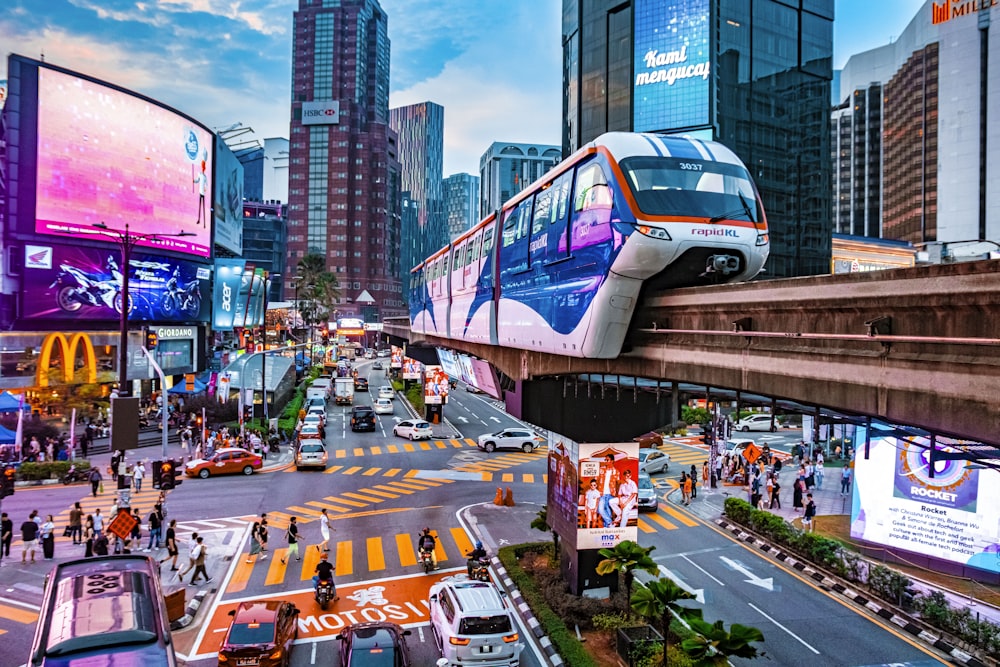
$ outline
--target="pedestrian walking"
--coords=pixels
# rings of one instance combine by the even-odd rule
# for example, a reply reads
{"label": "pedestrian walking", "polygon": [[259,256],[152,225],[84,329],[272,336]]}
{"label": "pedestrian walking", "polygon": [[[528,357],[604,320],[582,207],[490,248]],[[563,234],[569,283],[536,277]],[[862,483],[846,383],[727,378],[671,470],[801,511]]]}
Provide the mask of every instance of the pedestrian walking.
{"label": "pedestrian walking", "polygon": [[251,536],[250,534],[251,546],[250,551],[245,561],[248,565],[254,563],[254,558],[261,553],[261,544],[259,536],[260,526],[260,521],[255,521],[251,529]]}
{"label": "pedestrian walking", "polygon": [[268,522],[266,513],[262,513],[258,532],[258,536],[261,546],[261,554],[259,558],[262,561],[267,559],[268,555]]}
{"label": "pedestrian walking", "polygon": [[294,516],[290,518],[290,522],[286,532],[286,538],[288,546],[285,556],[281,558],[281,563],[285,564],[287,559],[294,556],[296,560],[302,560],[299,555],[297,519]]}
{"label": "pedestrian walking", "polygon": [[849,465],[845,465],[842,470],[841,479],[841,496],[846,496],[849,494],[851,487],[851,479],[852,473]]}
{"label": "pedestrian walking", "polygon": [[690,477],[692,483],[691,486],[691,498],[693,499],[697,497],[697,483],[698,475],[697,470],[695,464],[691,464],[689,477]]}
{"label": "pedestrian walking", "polygon": [[194,570],[196,563],[196,558],[194,551],[198,544],[198,534],[192,532],[189,550],[189,562],[178,571],[178,580],[183,583],[183,576],[187,573]]}
{"label": "pedestrian walking", "polygon": [[330,522],[326,508],[321,508],[321,516],[319,517],[322,542],[315,548],[322,552],[329,552],[330,528]]}
{"label": "pedestrian walking", "polygon": [[177,564],[177,559],[179,552],[176,536],[176,518],[170,521],[166,531],[165,544],[167,551],[167,556],[159,561],[161,565],[168,560],[171,560],[171,571],[178,571]]}
{"label": "pedestrian walking", "polygon": [[97,466],[91,468],[89,478],[92,490],[92,496],[95,497],[101,492],[102,480],[102,476]]}
{"label": "pedestrian walking", "polygon": [[69,535],[74,545],[79,545],[82,541],[82,526],[83,512],[79,500],[70,511],[69,516]]}
{"label": "pedestrian walking", "polygon": [[793,484],[793,509],[797,514],[803,507],[803,497],[806,490],[806,485],[804,477],[800,475]]}
{"label": "pedestrian walking", "polygon": [[55,526],[53,515],[49,514],[46,519],[41,525],[39,534],[43,553],[44,560],[52,560],[54,556]]}
{"label": "pedestrian walking", "polygon": [[105,556],[109,555],[109,542],[107,536],[103,534],[99,534],[93,542],[93,550],[91,555],[96,556]]}
{"label": "pedestrian walking", "polygon": [[13,522],[5,511],[0,516],[0,560],[5,557],[10,558],[10,551],[13,535]]}
{"label": "pedestrian walking", "polygon": [[814,477],[817,490],[822,488],[824,476],[824,460],[821,452],[817,457],[814,466]]}
{"label": "pedestrian walking", "polygon": [[35,555],[37,547],[37,540],[39,532],[39,525],[30,517],[21,524],[22,544],[22,563],[26,563],[29,555],[31,564],[35,562]]}
{"label": "pedestrian walking", "polygon": [[145,472],[145,468],[143,463],[140,461],[133,467],[133,487],[135,492],[137,493],[141,491],[142,483]]}
{"label": "pedestrian walking", "polygon": [[812,490],[815,486],[815,469],[811,460],[807,458],[805,461],[805,482],[808,490]]}
{"label": "pedestrian walking", "polygon": [[682,496],[684,499],[684,505],[690,505],[691,500],[692,496],[693,480],[685,474],[682,481],[683,485],[683,489]]}
{"label": "pedestrian walking", "polygon": [[95,537],[99,537],[103,534],[104,524],[104,518],[101,513],[100,508],[97,508],[94,513],[93,518],[93,529]]}
{"label": "pedestrian walking", "polygon": [[709,487],[709,476],[710,478],[708,461],[707,460],[703,463],[702,470],[702,486],[703,490],[707,490]]}
{"label": "pedestrian walking", "polygon": [[149,539],[145,552],[150,552],[154,547],[158,547],[162,543],[161,536],[162,518],[160,512],[154,507],[148,517]]}
{"label": "pedestrian walking", "polygon": [[804,529],[808,532],[814,532],[814,520],[816,513],[816,506],[813,500],[813,494],[808,492],[803,521]]}
{"label": "pedestrian walking", "polygon": [[206,568],[207,547],[203,544],[203,538],[199,536],[196,540],[196,543],[192,551],[192,555],[195,561],[195,567],[194,572],[191,578],[190,585],[194,586],[197,585],[197,580],[200,575],[204,576],[205,583],[209,583],[213,580],[208,576]]}
{"label": "pedestrian walking", "polygon": [[781,487],[777,475],[774,475],[770,499],[770,509],[781,509],[780,492]]}

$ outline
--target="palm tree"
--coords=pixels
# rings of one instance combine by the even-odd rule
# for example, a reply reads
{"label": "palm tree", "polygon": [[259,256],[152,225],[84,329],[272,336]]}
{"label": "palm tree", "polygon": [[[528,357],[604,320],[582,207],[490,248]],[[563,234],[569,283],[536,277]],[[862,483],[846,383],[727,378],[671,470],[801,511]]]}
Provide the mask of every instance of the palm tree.
{"label": "palm tree", "polygon": [[600,549],[599,554],[605,558],[597,564],[596,572],[602,576],[618,571],[624,576],[626,591],[626,608],[631,597],[631,593],[634,577],[634,569],[643,570],[650,574],[657,574],[659,570],[657,565],[649,555],[655,547],[642,547],[628,539],[619,543],[612,549]]}
{"label": "palm tree", "polygon": [[681,646],[687,656],[693,659],[698,667],[710,667],[728,665],[730,656],[751,659],[765,655],[749,643],[764,641],[764,636],[759,629],[734,623],[728,632],[724,629],[723,620],[718,620],[712,625],[700,618],[690,618],[688,623],[697,634],[681,642]]}
{"label": "palm tree", "polygon": [[304,322],[311,327],[327,321],[340,298],[339,284],[336,275],[327,270],[325,258],[319,254],[308,254],[299,261],[296,267],[297,298],[300,303],[298,308]]}
{"label": "palm tree", "polygon": [[630,599],[632,609],[652,624],[658,618],[661,624],[661,631],[664,641],[663,649],[664,653],[663,665],[667,665],[667,654],[668,634],[671,618],[675,616],[688,620],[692,618],[700,618],[701,610],[685,607],[676,603],[680,600],[695,599],[694,595],[683,589],[669,578],[662,577],[641,586]]}
{"label": "palm tree", "polygon": [[[551,530],[547,523],[547,506],[543,506],[536,516],[530,523],[530,528],[544,532]],[[559,548],[559,535],[553,528],[551,531],[553,539],[554,549],[554,560],[558,563],[560,557]]]}

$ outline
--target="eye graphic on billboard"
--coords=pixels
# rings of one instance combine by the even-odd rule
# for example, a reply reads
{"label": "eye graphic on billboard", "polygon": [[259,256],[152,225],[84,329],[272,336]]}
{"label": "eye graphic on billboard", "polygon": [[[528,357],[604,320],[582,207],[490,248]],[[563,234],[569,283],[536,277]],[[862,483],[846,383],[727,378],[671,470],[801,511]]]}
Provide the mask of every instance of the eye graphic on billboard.
{"label": "eye graphic on billboard", "polygon": [[710,61],[710,9],[708,0],[678,0],[668,3],[657,0],[634,0],[634,50],[633,127],[636,132],[668,130],[705,126],[709,123]]}
{"label": "eye graphic on billboard", "polygon": [[189,237],[140,240],[137,245],[180,251],[208,258],[211,249],[212,135],[207,130],[180,115],[144,99],[83,78],[44,67],[38,67],[38,134],[35,232],[76,237],[99,238],[92,226],[101,222],[114,229],[123,229],[126,223],[135,234],[168,234],[189,233]]}
{"label": "eye graphic on billboard", "polygon": [[216,176],[212,209],[214,218],[214,242],[230,250],[239,255],[243,254],[242,236],[243,232],[243,198],[244,168],[233,152],[221,138],[216,137]]}
{"label": "eye graphic on billboard", "polygon": [[[936,460],[931,476],[929,441],[906,441],[892,437],[881,437],[873,430],[867,459],[860,449],[855,459],[855,477],[851,527],[852,538],[913,552],[993,572],[1000,572],[1000,471],[971,468],[970,462],[962,460]],[[938,451],[954,454],[954,449],[937,445]],[[865,438],[862,430],[858,440]]]}
{"label": "eye graphic on billboard", "polygon": [[[22,295],[21,316],[26,319],[70,319],[118,320],[122,309],[120,256],[118,250],[104,250],[56,245],[49,247],[48,262],[43,261],[42,246],[32,246],[26,256],[38,258],[36,262],[26,262]],[[129,280],[128,319],[132,321],[171,322],[207,322],[209,305],[204,296],[208,294],[210,267],[193,262],[137,253],[131,258]]]}

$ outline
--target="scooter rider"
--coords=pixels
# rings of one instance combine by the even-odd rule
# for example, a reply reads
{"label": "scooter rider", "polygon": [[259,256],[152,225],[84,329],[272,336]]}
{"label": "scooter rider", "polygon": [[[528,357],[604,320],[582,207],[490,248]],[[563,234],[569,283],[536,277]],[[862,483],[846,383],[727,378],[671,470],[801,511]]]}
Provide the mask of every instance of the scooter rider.
{"label": "scooter rider", "polygon": [[334,581],[334,565],[329,562],[327,553],[322,553],[321,559],[317,564],[315,570],[316,574],[313,576],[314,590],[314,594],[318,591],[319,581],[327,581],[331,582],[333,597],[333,601],[340,600],[336,593],[336,585]]}
{"label": "scooter rider", "polygon": [[472,576],[473,567],[477,565],[481,559],[485,559],[488,557],[488,553],[484,548],[481,541],[477,540],[472,551],[467,554],[468,559],[467,562],[467,570],[470,577]]}
{"label": "scooter rider", "polygon": [[436,542],[429,527],[425,527],[422,533],[418,538],[418,550],[422,553],[427,551],[430,555],[432,564],[434,569],[438,569],[437,559],[435,554]]}

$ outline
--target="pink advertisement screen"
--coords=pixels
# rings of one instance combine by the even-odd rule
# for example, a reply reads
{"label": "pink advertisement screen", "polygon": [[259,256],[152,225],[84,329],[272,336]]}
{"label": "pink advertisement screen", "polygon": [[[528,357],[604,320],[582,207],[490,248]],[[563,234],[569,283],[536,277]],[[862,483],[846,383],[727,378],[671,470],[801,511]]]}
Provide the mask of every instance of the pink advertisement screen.
{"label": "pink advertisement screen", "polygon": [[212,162],[212,136],[208,131],[167,109],[105,86],[43,67],[39,68],[38,149],[38,170],[35,232],[80,237],[101,238],[91,225],[102,222],[112,229],[123,229],[126,223],[137,234],[193,233],[193,237],[151,239],[138,244],[209,257],[211,240]]}

